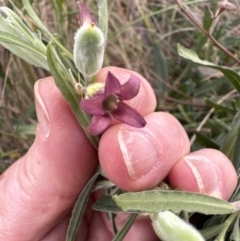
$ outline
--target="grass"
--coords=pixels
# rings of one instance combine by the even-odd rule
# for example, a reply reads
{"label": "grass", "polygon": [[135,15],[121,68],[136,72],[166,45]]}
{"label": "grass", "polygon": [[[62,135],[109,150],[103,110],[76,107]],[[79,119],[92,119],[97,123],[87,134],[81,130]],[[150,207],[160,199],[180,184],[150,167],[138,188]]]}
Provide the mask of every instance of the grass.
{"label": "grass", "polygon": [[[192,145],[192,150],[196,150],[202,147],[209,147],[222,150],[239,167],[238,156],[234,155],[234,149],[238,134],[239,126],[239,112],[240,100],[239,95],[228,79],[220,71],[197,65],[179,56],[177,52],[177,43],[192,49],[202,58],[217,64],[227,66],[235,71],[239,71],[239,66],[234,60],[214,46],[210,40],[200,31],[189,20],[176,6],[173,1],[141,0],[117,0],[109,2],[109,36],[107,44],[104,66],[112,65],[133,70],[143,75],[150,83],[155,91],[158,103],[156,110],[170,112],[181,122],[188,134]],[[50,72],[31,66],[0,46],[0,173],[2,172],[21,156],[25,154],[34,140],[35,130],[37,123],[34,102],[33,90],[34,82],[38,79],[48,76]],[[240,21],[238,4],[235,10],[224,11],[220,17],[213,20],[205,7],[207,0],[185,1],[185,8],[199,24],[209,31],[216,40],[238,57],[240,53],[239,45]],[[63,44],[72,53],[74,34],[78,27],[78,14],[76,2],[72,0],[67,1],[59,0],[41,1],[33,0],[31,2],[40,18],[48,28]],[[23,9],[21,1],[13,0],[0,0],[0,6],[7,6],[15,10],[32,30],[38,31],[36,25]],[[87,5],[96,13],[96,1],[88,0]],[[210,9],[215,13],[217,6],[215,1],[210,1]],[[48,37],[43,34],[43,39],[47,43]]]}

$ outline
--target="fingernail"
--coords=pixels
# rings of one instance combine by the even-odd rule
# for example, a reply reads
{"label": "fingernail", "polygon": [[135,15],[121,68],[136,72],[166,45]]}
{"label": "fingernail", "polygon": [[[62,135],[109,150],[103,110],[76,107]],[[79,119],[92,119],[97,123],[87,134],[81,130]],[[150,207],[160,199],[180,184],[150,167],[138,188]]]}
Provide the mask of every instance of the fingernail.
{"label": "fingernail", "polygon": [[191,170],[196,180],[200,193],[210,195],[215,197],[222,198],[221,190],[220,189],[222,185],[221,182],[221,171],[218,166],[213,164],[210,160],[205,157],[201,156],[193,156],[189,155],[185,157],[184,158],[184,159],[186,163]]}
{"label": "fingernail", "polygon": [[37,81],[34,87],[35,97],[36,110],[38,119],[38,127],[40,131],[44,137],[48,137],[49,136],[50,128],[49,116],[46,109],[44,102],[41,97],[40,93],[39,92],[39,81]]}
{"label": "fingernail", "polygon": [[130,177],[135,180],[140,178],[147,174],[156,167],[159,163],[161,159],[161,154],[162,152],[159,144],[150,131],[146,127],[141,129],[137,128],[127,127],[122,127],[118,132],[118,139],[123,158]]}

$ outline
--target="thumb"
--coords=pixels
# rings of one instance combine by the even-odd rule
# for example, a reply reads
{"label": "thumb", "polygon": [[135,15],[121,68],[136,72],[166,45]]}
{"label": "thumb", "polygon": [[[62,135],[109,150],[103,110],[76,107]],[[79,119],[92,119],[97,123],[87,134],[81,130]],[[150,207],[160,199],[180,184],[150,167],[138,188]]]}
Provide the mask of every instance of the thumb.
{"label": "thumb", "polygon": [[0,240],[5,240],[12,241],[16,240],[23,241],[38,240],[56,225],[62,215],[69,209],[76,199],[79,193],[95,170],[97,166],[97,154],[77,122],[68,105],[55,85],[53,78],[49,77],[41,80],[36,83],[35,88],[36,110],[39,122],[36,133],[36,137],[34,142],[27,154],[10,167],[1,177],[0,182],[0,200],[1,205],[0,220]]}

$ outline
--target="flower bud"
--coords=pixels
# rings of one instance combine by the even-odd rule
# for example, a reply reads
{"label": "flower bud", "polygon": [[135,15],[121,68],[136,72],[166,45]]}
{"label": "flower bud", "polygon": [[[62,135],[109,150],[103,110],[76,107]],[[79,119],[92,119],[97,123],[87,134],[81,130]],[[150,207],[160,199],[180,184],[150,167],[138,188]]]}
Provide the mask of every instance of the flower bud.
{"label": "flower bud", "polygon": [[153,226],[155,232],[162,241],[194,241],[204,241],[204,239],[201,235],[194,227],[187,223],[183,220],[173,213],[169,211],[161,211],[163,212],[159,212],[156,216],[151,217]]}
{"label": "flower bud", "polygon": [[83,4],[78,2],[80,10],[80,21],[81,26],[78,30],[75,36],[74,48],[73,52],[74,56],[74,62],[78,70],[85,76],[92,76],[96,74],[100,70],[102,66],[104,54],[105,42],[104,34],[100,28],[96,26],[96,21],[87,9]]}
{"label": "flower bud", "polygon": [[87,86],[84,91],[85,97],[87,99],[92,97],[97,94],[105,92],[104,91],[105,83],[97,82],[98,83],[94,83]]}

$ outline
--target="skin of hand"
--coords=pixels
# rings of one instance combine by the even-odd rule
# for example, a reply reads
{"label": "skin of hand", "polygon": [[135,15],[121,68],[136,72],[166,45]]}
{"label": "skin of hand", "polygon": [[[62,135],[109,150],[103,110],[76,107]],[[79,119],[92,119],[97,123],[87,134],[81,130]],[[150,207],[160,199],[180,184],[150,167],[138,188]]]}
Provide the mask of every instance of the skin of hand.
{"label": "skin of hand", "polygon": [[[0,178],[0,201],[1,205],[0,216],[0,240],[13,241],[60,241],[65,239],[72,208],[79,194],[97,167],[99,160],[104,172],[112,182],[124,189],[130,191],[137,191],[152,188],[167,176],[173,186],[183,190],[200,192],[228,200],[237,184],[237,175],[231,163],[226,156],[217,150],[205,149],[190,153],[190,144],[186,133],[181,125],[171,114],[163,112],[154,112],[156,105],[156,100],[152,89],[147,81],[141,76],[133,71],[112,67],[102,68],[96,79],[101,82],[105,81],[107,72],[111,71],[123,84],[132,73],[141,79],[141,86],[139,94],[127,103],[142,114],[148,123],[145,128],[139,129],[114,121],[112,126],[102,135],[98,152],[94,149],[76,120],[68,105],[57,88],[52,77],[45,78],[36,82],[35,91],[36,109],[39,123],[36,132],[36,137],[34,142],[26,155],[13,164]],[[113,236],[110,225],[105,214],[91,210],[91,206],[100,194],[94,192],[90,198],[87,209],[76,240],[105,240],[112,240]],[[151,241],[158,240],[153,232],[149,219],[140,216],[135,222],[125,240]],[[117,226],[121,226],[127,218],[126,214],[117,215]]]}

